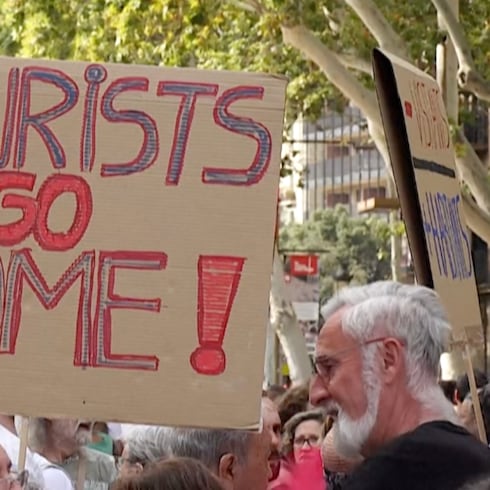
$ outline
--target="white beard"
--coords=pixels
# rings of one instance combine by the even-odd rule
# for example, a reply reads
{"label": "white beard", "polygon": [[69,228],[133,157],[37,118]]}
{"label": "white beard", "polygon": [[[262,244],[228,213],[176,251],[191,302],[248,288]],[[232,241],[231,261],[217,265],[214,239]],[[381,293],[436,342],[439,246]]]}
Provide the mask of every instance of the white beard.
{"label": "white beard", "polygon": [[362,448],[369,438],[376,423],[377,418],[381,387],[379,380],[376,375],[373,363],[364,361],[364,369],[363,378],[367,403],[367,407],[365,412],[359,419],[353,419],[337,406],[338,410],[338,417],[333,427],[334,433],[334,443],[336,451],[341,455],[349,459],[356,459],[361,453]]}

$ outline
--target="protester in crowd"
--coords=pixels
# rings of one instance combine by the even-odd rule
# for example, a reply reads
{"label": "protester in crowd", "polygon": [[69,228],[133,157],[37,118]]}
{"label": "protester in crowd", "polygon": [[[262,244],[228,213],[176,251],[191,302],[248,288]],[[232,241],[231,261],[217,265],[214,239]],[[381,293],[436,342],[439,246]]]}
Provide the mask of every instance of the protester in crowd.
{"label": "protester in crowd", "polygon": [[286,388],[281,385],[274,384],[270,386],[265,390],[265,396],[266,396],[271,400],[274,402],[279,402],[280,398],[287,392]]}
{"label": "protester in crowd", "polygon": [[456,382],[453,380],[440,380],[438,383],[442,390],[446,398],[454,405],[456,405],[456,400],[455,396],[456,390]]}
{"label": "protester in crowd", "polygon": [[[467,396],[470,392],[469,380],[467,374],[463,374],[457,378],[455,387],[454,396],[455,402],[458,408],[459,408],[464,401]],[[483,387],[488,383],[488,379],[486,374],[475,367],[474,372],[475,381],[477,389]]]}
{"label": "protester in crowd", "polygon": [[285,433],[284,439],[283,456],[281,463],[281,470],[277,479],[271,482],[269,486],[269,490],[294,490],[303,488],[324,490],[325,486],[322,463],[319,448],[322,441],[324,416],[322,411],[299,412],[289,420],[284,429]]}
{"label": "protester in crowd", "polygon": [[323,407],[338,418],[333,426],[335,447],[344,457],[356,457],[361,453],[366,459],[353,472],[343,486],[345,490],[413,489],[426,488],[433,490],[455,490],[468,481],[490,471],[490,451],[463,428],[455,424],[457,420],[453,409],[437,384],[440,356],[447,349],[451,328],[437,294],[429,288],[386,281],[359,287],[343,289],[323,307],[322,314],[326,321],[317,340],[316,374],[312,381],[310,393],[312,404]]}
{"label": "protester in crowd", "polygon": [[[479,434],[477,425],[473,399],[469,392],[461,405],[459,415],[461,420],[466,429],[476,437],[478,438]],[[484,424],[487,441],[490,442],[490,384],[488,384],[478,389],[478,396]]]}
{"label": "protester in crowd", "polygon": [[[81,423],[77,420],[67,419],[31,418],[29,424],[29,446],[49,461],[53,466],[62,468],[68,475],[74,486],[78,488],[76,484],[79,479],[84,481],[84,490],[108,490],[111,483],[116,479],[117,473],[113,457],[98,451],[85,447],[90,440],[91,435],[90,424]],[[47,486],[50,490],[55,487]]]}
{"label": "protester in crowd", "polygon": [[322,444],[324,433],[325,413],[320,410],[310,410],[312,411],[301,412],[293,416],[286,424],[284,428],[284,454],[293,461],[297,462],[302,453],[313,448],[319,448]]}
{"label": "protester in crowd", "polygon": [[289,388],[283,396],[278,400],[278,410],[282,426],[284,426],[289,419],[297,413],[306,411],[310,408],[309,401],[309,383],[304,383],[299,385]]}
{"label": "protester in crowd", "polygon": [[114,422],[107,422],[108,434],[113,441],[113,456],[118,459],[122,454],[124,446],[124,437],[123,428],[130,424],[122,424]]}
{"label": "protester in crowd", "polygon": [[[0,418],[0,443],[5,451],[12,465],[12,471],[17,472],[17,463],[19,459],[20,443],[20,439],[17,435],[17,431],[15,425],[13,416],[3,415]],[[26,460],[25,467],[29,473],[29,481],[32,488],[36,488],[50,490],[65,490],[65,486],[52,486],[48,487],[45,478],[45,473],[50,473],[45,471],[40,467],[48,462],[38,454],[34,453],[27,449],[26,454]],[[72,490],[70,481],[65,477],[70,485],[66,490]]]}
{"label": "protester in crowd", "polygon": [[34,483],[28,484],[28,472],[24,471],[18,474],[14,473],[12,462],[4,447],[0,445],[0,490],[36,490],[41,488]]}
{"label": "protester in crowd", "polygon": [[216,477],[200,462],[194,459],[186,458],[174,458],[149,464],[141,474],[133,476],[129,478],[119,480],[112,488],[112,490],[224,490]]}
{"label": "protester in crowd", "polygon": [[263,430],[269,434],[271,445],[271,449],[269,458],[269,462],[271,470],[270,482],[276,480],[279,475],[281,468],[281,460],[282,438],[281,423],[276,406],[272,400],[266,396],[262,396],[261,410],[263,426]]}
{"label": "protester in crowd", "polygon": [[114,456],[114,442],[112,438],[109,434],[109,428],[106,422],[95,422],[92,426],[92,436],[91,440],[87,445],[89,448]]}
{"label": "protester in crowd", "polygon": [[170,457],[190,457],[200,461],[218,477],[225,490],[266,490],[271,473],[269,463],[269,457],[271,453],[271,438],[268,431],[257,433],[235,430],[172,428],[166,427],[164,440],[165,444],[164,452]]}
{"label": "protester in crowd", "polygon": [[142,472],[146,465],[168,457],[165,440],[166,434],[165,428],[154,426],[148,426],[146,427],[138,427],[131,432],[126,441],[119,463],[119,475],[123,478],[131,477]]}

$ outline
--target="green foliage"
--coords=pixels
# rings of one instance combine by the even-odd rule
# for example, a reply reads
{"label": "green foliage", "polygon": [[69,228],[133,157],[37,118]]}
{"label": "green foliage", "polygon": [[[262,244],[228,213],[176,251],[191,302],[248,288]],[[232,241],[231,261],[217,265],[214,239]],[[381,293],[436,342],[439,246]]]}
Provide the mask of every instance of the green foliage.
{"label": "green foliage", "polygon": [[[294,119],[299,112],[314,119],[327,102],[340,107],[346,102],[313,63],[282,42],[281,25],[303,23],[315,33],[331,50],[369,60],[372,48],[377,44],[364,24],[342,0],[181,0],[0,0],[1,25],[0,30],[0,50],[1,54],[64,59],[76,59],[174,66],[194,66],[206,68],[259,71],[285,74],[290,80],[288,92],[288,121]],[[431,2],[427,0],[404,2],[397,0],[377,0],[378,7],[405,41],[415,64],[430,72],[434,73],[435,47],[441,36],[437,30],[436,14]],[[478,67],[487,75],[489,70],[490,40],[490,3],[486,0],[461,0],[461,21],[471,42]],[[371,77],[359,73],[359,80],[372,87]],[[263,5],[263,11],[259,13],[246,6],[252,3]]]}
{"label": "green foliage", "polygon": [[375,216],[358,218],[351,217],[345,208],[339,206],[334,209],[329,209],[316,212],[310,219],[303,224],[292,224],[284,227],[280,230],[279,243],[280,250],[290,250],[320,252],[321,296],[322,302],[332,295],[335,285],[335,277],[341,272],[346,273],[352,277],[352,282],[362,284],[378,280],[389,278],[391,274],[390,263],[390,227],[387,221]]}

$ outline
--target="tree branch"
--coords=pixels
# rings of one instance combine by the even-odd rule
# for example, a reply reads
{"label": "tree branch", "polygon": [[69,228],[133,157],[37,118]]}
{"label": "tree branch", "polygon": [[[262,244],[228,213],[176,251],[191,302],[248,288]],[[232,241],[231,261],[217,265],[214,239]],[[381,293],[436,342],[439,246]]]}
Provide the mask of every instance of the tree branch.
{"label": "tree branch", "polygon": [[378,105],[374,92],[364,87],[360,81],[341,63],[337,54],[328,49],[309,29],[302,25],[292,26],[286,26],[281,26],[284,41],[304,54],[309,59],[316,63],[325,74],[329,80],[343,92],[345,96],[361,109],[361,110],[368,118],[380,120]]}
{"label": "tree branch", "polygon": [[[378,105],[374,92],[365,88],[345,66],[343,66],[338,55],[330,50],[309,30],[303,26],[282,26],[282,30],[284,41],[299,50],[307,58],[315,62],[333,84],[349,99],[360,108],[368,120],[369,132],[382,156],[385,162],[388,173],[392,176],[391,163]],[[454,137],[455,144],[463,147],[463,153],[457,152],[456,165],[461,178],[467,183],[478,205],[466,198],[464,202],[468,201],[465,206],[469,213],[468,226],[480,236],[490,236],[490,185],[487,173],[478,156],[467,140],[463,132],[457,131]],[[350,3],[356,3],[356,0],[344,0]],[[403,53],[397,52],[398,57]]]}
{"label": "tree branch", "polygon": [[453,136],[453,141],[456,151],[456,166],[462,181],[466,182],[479,207],[490,215],[490,183],[487,169],[484,166],[480,159],[471,145],[468,141],[462,129],[458,129]]}
{"label": "tree branch", "polygon": [[398,56],[404,59],[408,59],[409,57],[405,42],[394,30],[390,24],[372,0],[344,0],[346,4],[350,6],[369,30],[376,40],[382,49],[386,49]]}
{"label": "tree branch", "polygon": [[259,0],[230,0],[230,3],[238,7],[247,11],[261,15],[265,13],[265,9]]}
{"label": "tree branch", "polygon": [[459,65],[458,80],[461,88],[472,92],[479,98],[490,102],[490,83],[487,82],[476,69],[469,44],[461,25],[447,1],[448,0],[432,0],[432,2],[445,25],[454,46]]}
{"label": "tree branch", "polygon": [[290,376],[294,383],[301,383],[307,381],[311,375],[311,367],[304,337],[299,327],[293,307],[288,294],[284,280],[284,268],[278,251],[276,246],[273,261],[273,268],[271,280],[270,301],[270,322],[279,339],[290,370]]}
{"label": "tree branch", "polygon": [[348,54],[340,53],[336,56],[346,68],[352,69],[372,76],[373,74],[372,66],[370,62],[364,59],[354,55]]}
{"label": "tree branch", "polygon": [[488,243],[490,243],[490,214],[487,213],[478,206],[470,196],[463,192],[462,194],[463,202],[463,211],[467,225],[470,229]]}

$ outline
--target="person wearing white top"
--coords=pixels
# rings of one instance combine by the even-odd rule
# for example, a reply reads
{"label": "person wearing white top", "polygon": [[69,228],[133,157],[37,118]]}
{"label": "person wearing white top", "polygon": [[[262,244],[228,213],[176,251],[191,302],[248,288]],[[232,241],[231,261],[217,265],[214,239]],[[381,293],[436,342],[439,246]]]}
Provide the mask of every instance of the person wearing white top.
{"label": "person wearing white top", "polygon": [[[20,444],[20,438],[14,434],[4,427],[5,426],[0,425],[0,445],[2,445],[6,452],[12,463],[12,470],[16,472],[19,458]],[[29,450],[27,450],[25,467],[29,472],[29,479],[35,483],[44,490],[48,490],[45,484],[42,472],[38,461],[36,461],[35,455]]]}
{"label": "person wearing white top", "polygon": [[37,458],[36,458],[40,463],[41,468],[46,490],[74,490],[72,483],[70,479],[64,470],[52,464],[47,460],[41,456],[34,453]]}
{"label": "person wearing white top", "polygon": [[[38,485],[41,490],[74,490],[69,478],[63,470],[54,466],[47,460],[40,455],[27,449],[26,458],[26,468],[29,472],[29,480]],[[4,448],[12,463],[13,469],[16,472],[19,457],[20,447],[20,438],[2,425],[0,425],[0,443]]]}

